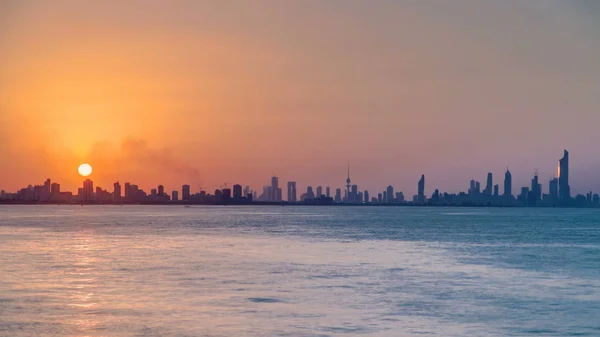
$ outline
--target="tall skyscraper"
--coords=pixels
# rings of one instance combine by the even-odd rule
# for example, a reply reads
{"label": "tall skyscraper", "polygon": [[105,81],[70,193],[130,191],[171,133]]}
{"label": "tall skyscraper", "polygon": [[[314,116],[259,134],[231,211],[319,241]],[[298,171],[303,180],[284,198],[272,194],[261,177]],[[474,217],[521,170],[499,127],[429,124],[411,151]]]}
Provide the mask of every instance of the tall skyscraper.
{"label": "tall skyscraper", "polygon": [[425,191],[424,193],[425,187],[425,176],[423,175],[422,174],[421,178],[418,183],[418,202],[422,204],[425,203]]}
{"label": "tall skyscraper", "polygon": [[394,193],[393,186],[389,185],[386,189],[386,194],[387,198],[386,203],[393,203],[394,201]]}
{"label": "tall skyscraper", "polygon": [[179,201],[179,192],[177,190],[173,190],[172,193],[172,195],[171,200],[174,201]]}
{"label": "tall skyscraper", "polygon": [[369,193],[366,189],[363,194],[364,199],[364,203],[369,203],[370,201],[369,197]]}
{"label": "tall skyscraper", "polygon": [[506,198],[512,198],[512,176],[511,172],[507,169],[506,173],[505,171],[504,188],[504,192],[503,196]]}
{"label": "tall skyscraper", "polygon": [[130,201],[132,197],[131,194],[131,184],[127,182],[124,185],[124,196],[126,201]]}
{"label": "tall skyscraper", "polygon": [[190,185],[183,185],[182,188],[182,200],[185,201],[190,201]]}
{"label": "tall skyscraper", "polygon": [[158,188],[158,196],[163,197],[165,195],[164,191],[164,187],[163,185],[159,185]]}
{"label": "tall skyscraper", "polygon": [[486,187],[485,192],[486,195],[490,196],[492,195],[493,183],[493,177],[491,172],[490,171],[487,175]]}
{"label": "tall skyscraper", "polygon": [[116,202],[120,202],[121,200],[121,186],[119,182],[115,182],[113,186],[113,201]]}
{"label": "tall skyscraper", "polygon": [[294,181],[289,181],[287,184],[287,201],[292,203],[297,202],[297,197],[296,182]]}
{"label": "tall skyscraper", "polygon": [[499,195],[499,185],[497,184],[495,184],[493,190],[493,195],[494,197],[498,197]]}
{"label": "tall skyscraper", "polygon": [[559,161],[558,171],[558,175],[559,195],[562,202],[567,202],[570,198],[569,173],[569,153],[565,148],[563,157]]}
{"label": "tall skyscraper", "polygon": [[235,184],[233,187],[233,199],[236,201],[240,201],[242,198],[242,186],[238,184]]}
{"label": "tall skyscraper", "polygon": [[316,197],[319,198],[323,195],[323,193],[322,186],[317,186],[316,191]]}
{"label": "tall skyscraper", "polygon": [[342,202],[341,189],[339,188],[337,188],[335,193],[335,197],[334,201],[338,203]]}
{"label": "tall skyscraper", "polygon": [[351,186],[351,190],[350,195],[349,202],[360,202],[360,201],[358,197],[358,186],[355,184]]}
{"label": "tall skyscraper", "polygon": [[330,192],[330,188],[328,185],[326,188],[326,197],[329,198],[331,197]]}
{"label": "tall skyscraper", "polygon": [[278,177],[274,176],[271,179],[271,196],[268,201],[280,202],[282,199],[281,194],[282,196],[281,189],[279,188],[278,181]]}
{"label": "tall skyscraper", "polygon": [[539,182],[539,178],[537,172],[536,172],[531,182],[531,190],[532,200],[531,204],[535,205],[536,204],[541,200],[541,196],[542,194],[541,189],[541,185]]}
{"label": "tall skyscraper", "polygon": [[83,191],[82,189],[83,195],[83,201],[93,201],[94,199],[94,194],[93,181],[89,179],[86,179],[83,184]]}

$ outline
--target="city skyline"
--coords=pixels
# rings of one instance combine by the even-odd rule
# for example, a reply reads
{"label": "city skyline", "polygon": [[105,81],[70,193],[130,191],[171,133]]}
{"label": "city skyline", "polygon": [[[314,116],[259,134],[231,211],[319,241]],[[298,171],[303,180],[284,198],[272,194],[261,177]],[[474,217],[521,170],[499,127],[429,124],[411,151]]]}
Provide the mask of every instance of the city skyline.
{"label": "city skyline", "polygon": [[[565,149],[562,156],[558,161],[556,174],[548,181],[547,190],[543,189],[544,184],[540,180],[538,169],[534,172],[530,185],[514,189],[513,178],[508,166],[504,174],[502,195],[500,191],[500,182],[495,184],[493,173],[487,172],[485,186],[482,190],[480,181],[471,178],[467,191],[442,191],[434,186],[431,195],[426,189],[426,179],[423,173],[417,183],[417,193],[409,200],[402,190],[394,192],[394,186],[389,185],[381,192],[372,194],[366,189],[360,190],[358,185],[351,180],[349,163],[343,193],[341,188],[335,188],[335,195],[331,195],[331,186],[307,185],[306,191],[298,196],[297,181],[287,181],[287,189],[280,188],[279,177],[271,176],[270,184],[262,186],[262,192],[248,185],[235,184],[229,187],[226,183],[213,191],[202,189],[196,192],[187,183],[168,193],[163,184],[151,189],[149,193],[135,184],[126,181],[123,191],[120,181],[114,183],[112,192],[97,186],[95,190],[93,181],[89,178],[91,170],[81,173],[86,178],[77,192],[61,191],[60,186],[49,178],[41,185],[29,186],[13,193],[0,190],[0,200],[18,202],[37,201],[41,202],[84,203],[94,202],[101,203],[159,203],[176,202],[210,204],[224,204],[277,203],[326,204],[340,203],[347,204],[403,204],[426,205],[464,205],[515,206],[600,206],[600,197],[590,189],[586,194],[571,195],[570,178],[570,169],[569,152]],[[516,190],[518,194],[512,194]]]}
{"label": "city skyline", "polygon": [[159,180],[168,190],[187,182],[195,188],[213,188],[234,179],[259,187],[275,172],[283,182],[294,179],[302,192],[307,184],[336,186],[350,160],[353,178],[372,191],[392,185],[412,194],[416,192],[414,180],[425,174],[428,184],[447,190],[463,190],[463,182],[475,178],[485,184],[488,170],[500,177],[507,165],[514,174],[515,184],[526,184],[537,167],[544,182],[554,174],[556,151],[565,147],[573,151],[571,188],[577,193],[600,188],[600,148],[598,144],[600,69],[599,8],[588,1],[488,1],[474,6],[469,0],[435,4],[427,1],[348,1],[339,2],[258,0],[257,4],[238,0],[223,2],[185,0],[153,2],[150,11],[138,2],[108,1],[6,1],[0,4],[0,88],[0,185],[9,190],[50,177],[73,190],[81,184],[73,167],[85,161],[102,170],[94,174],[94,181],[106,187],[116,181],[135,181],[148,190]]}

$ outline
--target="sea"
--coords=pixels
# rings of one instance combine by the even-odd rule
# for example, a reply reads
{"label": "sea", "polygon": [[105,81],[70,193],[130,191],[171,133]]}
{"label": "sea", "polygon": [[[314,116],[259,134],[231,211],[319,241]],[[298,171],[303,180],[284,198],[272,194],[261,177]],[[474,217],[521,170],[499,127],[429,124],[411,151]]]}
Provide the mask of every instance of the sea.
{"label": "sea", "polygon": [[38,206],[0,206],[0,336],[73,336],[383,336],[600,336],[600,209],[391,207],[263,206]]}

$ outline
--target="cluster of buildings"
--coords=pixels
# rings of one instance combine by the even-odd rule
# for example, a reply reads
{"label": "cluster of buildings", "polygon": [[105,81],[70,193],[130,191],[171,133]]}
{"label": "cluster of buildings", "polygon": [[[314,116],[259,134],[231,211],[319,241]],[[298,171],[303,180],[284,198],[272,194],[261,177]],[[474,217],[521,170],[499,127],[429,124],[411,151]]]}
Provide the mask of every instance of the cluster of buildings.
{"label": "cluster of buildings", "polygon": [[[559,161],[557,176],[549,181],[547,193],[543,193],[543,186],[536,171],[529,186],[524,186],[518,191],[513,191],[512,175],[508,168],[504,175],[502,195],[499,184],[494,184],[493,173],[488,173],[484,189],[479,181],[471,180],[467,191],[456,194],[443,193],[436,189],[428,198],[425,193],[425,175],[421,176],[417,183],[417,194],[407,201],[402,191],[395,191],[392,185],[374,195],[370,195],[368,190],[360,191],[357,184],[352,184],[349,167],[344,189],[336,188],[333,194],[329,186],[308,187],[304,193],[298,194],[296,181],[287,181],[287,194],[285,200],[277,176],[272,177],[269,185],[264,187],[260,195],[248,187],[237,184],[230,188],[215,189],[212,194],[205,191],[192,193],[190,185],[183,185],[180,191],[165,192],[164,186],[159,185],[148,193],[134,184],[126,183],[122,185],[118,182],[114,183],[112,192],[95,186],[92,180],[86,179],[76,193],[61,191],[59,183],[52,183],[49,178],[41,185],[29,186],[14,193],[0,192],[0,202],[78,203],[121,204],[129,203],[150,204],[176,203],[191,204],[269,204],[274,203],[320,205],[346,204],[355,205],[395,205],[470,206],[516,206],[575,207],[600,207],[600,198],[598,194],[589,193],[572,197],[569,182],[569,153],[565,150],[563,156]],[[514,192],[519,192],[515,197]]]}

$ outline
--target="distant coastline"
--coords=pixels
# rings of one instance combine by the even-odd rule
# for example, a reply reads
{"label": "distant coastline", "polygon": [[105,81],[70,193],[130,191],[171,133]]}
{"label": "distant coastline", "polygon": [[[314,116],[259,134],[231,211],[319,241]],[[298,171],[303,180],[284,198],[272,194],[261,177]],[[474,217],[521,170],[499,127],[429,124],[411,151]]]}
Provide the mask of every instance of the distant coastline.
{"label": "distant coastline", "polygon": [[0,200],[0,205],[48,205],[71,206],[101,206],[105,205],[120,206],[142,205],[143,206],[320,206],[343,207],[446,207],[469,208],[585,208],[600,209],[598,205],[575,205],[529,205],[515,204],[511,205],[501,204],[475,204],[471,203],[453,204],[434,204],[398,203],[323,203],[298,202],[296,203],[282,202],[250,202],[209,203],[179,202],[158,202],[154,201],[142,202],[124,202],[120,203],[108,202],[60,202],[50,201],[46,202],[36,201],[32,201]]}

